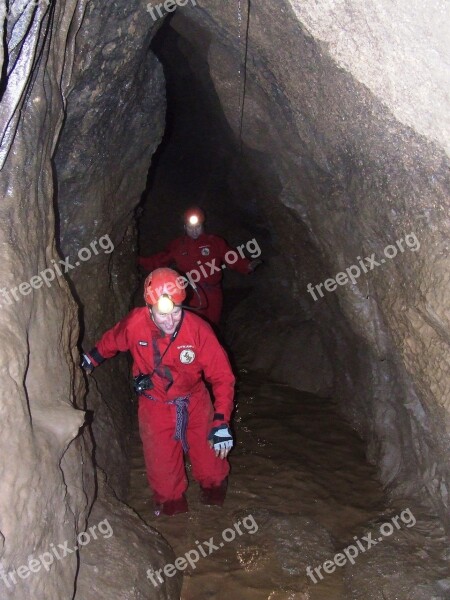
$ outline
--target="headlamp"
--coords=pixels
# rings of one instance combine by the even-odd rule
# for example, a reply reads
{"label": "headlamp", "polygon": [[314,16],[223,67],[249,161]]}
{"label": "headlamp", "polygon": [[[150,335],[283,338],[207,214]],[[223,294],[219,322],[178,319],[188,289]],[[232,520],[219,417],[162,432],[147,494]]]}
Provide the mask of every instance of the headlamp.
{"label": "headlamp", "polygon": [[189,217],[188,222],[190,225],[194,226],[198,224],[199,222],[199,218],[197,215],[193,215]]}
{"label": "headlamp", "polygon": [[162,294],[158,300],[157,305],[158,311],[163,314],[168,314],[172,312],[175,306],[174,302],[171,299],[167,294]]}

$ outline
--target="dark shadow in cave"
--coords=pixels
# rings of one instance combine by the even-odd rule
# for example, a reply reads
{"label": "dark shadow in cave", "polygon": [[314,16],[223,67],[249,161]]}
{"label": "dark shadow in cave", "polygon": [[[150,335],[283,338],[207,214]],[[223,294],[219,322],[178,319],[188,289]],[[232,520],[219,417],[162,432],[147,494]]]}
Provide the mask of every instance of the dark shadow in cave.
{"label": "dark shadow in cave", "polygon": [[[206,58],[210,41],[203,31],[196,32],[201,51],[194,47],[171,26],[172,17],[168,17],[153,40],[151,48],[163,65],[167,89],[166,127],[163,139],[154,157],[148,174],[147,187],[142,198],[139,225],[139,250],[142,255],[150,255],[163,249],[168,242],[182,234],[182,213],[188,206],[199,205],[205,210],[207,216],[206,231],[222,236],[233,246],[256,237],[266,256],[270,251],[271,244],[269,231],[263,224],[256,205],[257,183],[248,171],[248,181],[243,181],[238,175],[246,172],[245,161],[237,141],[228,123],[211,79]],[[251,278],[228,271],[224,279],[225,289],[223,315],[227,316],[239,302],[247,297],[253,288]],[[230,177],[238,180],[230,185]],[[236,83],[238,88],[239,76],[236,72]],[[239,96],[235,104],[238,111]]]}

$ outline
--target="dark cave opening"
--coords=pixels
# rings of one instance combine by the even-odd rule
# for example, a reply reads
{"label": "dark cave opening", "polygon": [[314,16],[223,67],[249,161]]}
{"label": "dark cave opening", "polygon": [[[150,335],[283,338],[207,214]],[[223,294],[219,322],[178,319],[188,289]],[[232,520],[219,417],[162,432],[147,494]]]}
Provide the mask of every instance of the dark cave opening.
{"label": "dark cave opening", "polygon": [[[140,208],[138,249],[141,255],[150,255],[163,249],[171,239],[183,233],[182,215],[187,208],[197,205],[206,212],[206,231],[224,237],[233,248],[254,239],[261,250],[262,260],[267,261],[274,253],[269,224],[260,209],[259,196],[274,193],[260,186],[257,175],[250,167],[241,145],[230,128],[210,76],[206,57],[209,37],[198,31],[199,46],[194,46],[174,28],[171,17],[165,21],[152,41],[151,48],[163,65],[166,83],[166,124],[163,139],[153,158]],[[224,280],[224,321],[237,305],[248,296],[259,274],[252,278],[245,278],[227,269]],[[239,110],[240,89],[236,97],[236,110]],[[236,71],[236,87],[240,86],[240,74]],[[251,257],[246,249],[246,256]]]}

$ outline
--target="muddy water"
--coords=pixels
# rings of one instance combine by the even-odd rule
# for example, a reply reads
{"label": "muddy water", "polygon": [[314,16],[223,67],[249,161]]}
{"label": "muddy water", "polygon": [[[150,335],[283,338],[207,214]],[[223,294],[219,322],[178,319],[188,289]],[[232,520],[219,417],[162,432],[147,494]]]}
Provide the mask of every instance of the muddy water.
{"label": "muddy water", "polygon": [[[237,445],[231,456],[232,473],[225,508],[207,507],[198,502],[198,486],[192,479],[187,495],[190,507],[189,513],[172,517],[154,517],[137,430],[132,455],[132,474],[129,504],[151,525],[160,531],[173,547],[177,558],[189,552],[193,563],[184,570],[182,600],[387,600],[450,600],[449,546],[437,520],[422,507],[417,506],[406,500],[388,503],[373,468],[365,461],[363,443],[339,415],[333,402],[243,373],[238,387],[235,426]],[[334,572],[327,574],[322,567],[313,573],[316,583],[306,573],[306,567],[318,568],[351,543],[356,546],[358,539],[362,547],[351,564],[335,567]],[[396,528],[391,520],[399,515]]]}

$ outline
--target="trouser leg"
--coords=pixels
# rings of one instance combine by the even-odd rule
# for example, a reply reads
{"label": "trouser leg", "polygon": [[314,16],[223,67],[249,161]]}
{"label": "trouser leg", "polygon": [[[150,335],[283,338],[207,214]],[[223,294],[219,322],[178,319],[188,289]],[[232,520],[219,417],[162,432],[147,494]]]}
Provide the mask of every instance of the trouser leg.
{"label": "trouser leg", "polygon": [[213,409],[209,399],[208,404],[196,407],[190,415],[188,433],[189,455],[191,462],[193,476],[199,483],[204,492],[201,497],[202,501],[209,499],[216,501],[205,502],[209,504],[216,504],[221,505],[225,497],[227,479],[230,469],[229,464],[227,459],[221,459],[216,457],[214,452],[209,445],[207,437],[212,425]]}
{"label": "trouser leg", "polygon": [[139,428],[143,447],[148,483],[153,492],[155,503],[162,506],[162,512],[169,514],[187,511],[187,504],[183,494],[187,488],[187,479],[184,464],[184,457],[181,442],[173,440],[175,429],[175,413],[172,406],[166,406],[159,403],[151,404],[150,400],[146,401],[149,405],[148,407],[141,398],[139,409]]}
{"label": "trouser leg", "polygon": [[205,316],[209,321],[215,325],[219,325],[222,311],[223,301],[223,295],[221,287],[215,287],[207,290],[208,305],[205,311]]}

